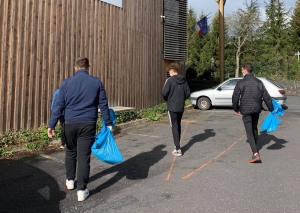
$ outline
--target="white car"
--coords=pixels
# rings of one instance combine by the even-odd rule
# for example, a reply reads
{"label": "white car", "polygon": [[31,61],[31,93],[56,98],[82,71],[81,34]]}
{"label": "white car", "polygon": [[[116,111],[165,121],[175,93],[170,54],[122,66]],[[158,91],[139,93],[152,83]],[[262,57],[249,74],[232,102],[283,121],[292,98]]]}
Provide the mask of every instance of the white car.
{"label": "white car", "polygon": [[[239,78],[231,78],[216,86],[212,88],[196,91],[191,94],[189,98],[193,106],[198,106],[199,109],[203,110],[207,110],[211,108],[211,106],[228,106],[228,107],[232,106],[232,99],[233,91],[237,82],[243,78],[241,77]],[[284,89],[275,83],[265,78],[258,77],[263,83],[271,97],[279,101],[282,106],[286,109],[286,101],[287,97],[285,93]],[[263,107],[266,111],[268,109],[263,101]]]}

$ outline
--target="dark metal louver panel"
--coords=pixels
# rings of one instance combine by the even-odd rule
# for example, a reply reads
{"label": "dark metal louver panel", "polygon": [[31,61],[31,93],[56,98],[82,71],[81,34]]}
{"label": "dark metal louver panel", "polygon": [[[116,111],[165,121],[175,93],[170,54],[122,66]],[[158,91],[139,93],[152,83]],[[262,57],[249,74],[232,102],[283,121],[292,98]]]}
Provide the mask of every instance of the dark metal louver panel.
{"label": "dark metal louver panel", "polygon": [[187,50],[187,0],[164,0],[164,58],[168,60],[186,60]]}

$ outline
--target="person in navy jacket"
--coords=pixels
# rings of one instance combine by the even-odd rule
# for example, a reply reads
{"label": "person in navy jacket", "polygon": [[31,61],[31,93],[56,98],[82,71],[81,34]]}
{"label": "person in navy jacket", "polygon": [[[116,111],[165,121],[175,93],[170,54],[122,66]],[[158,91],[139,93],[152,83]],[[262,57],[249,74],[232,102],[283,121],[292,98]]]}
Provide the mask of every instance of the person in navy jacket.
{"label": "person in navy jacket", "polygon": [[64,111],[65,125],[66,147],[65,163],[66,173],[66,185],[69,190],[74,189],[74,183],[77,164],[77,190],[78,201],[83,201],[88,197],[89,193],[87,186],[89,180],[91,148],[95,140],[96,128],[96,124],[98,116],[98,107],[100,107],[102,117],[106,124],[112,131],[112,126],[110,118],[108,103],[104,87],[100,79],[89,75],[89,58],[78,58],[75,63],[75,75],[63,81],[60,87],[48,126],[48,134],[49,138],[53,137],[56,124]]}

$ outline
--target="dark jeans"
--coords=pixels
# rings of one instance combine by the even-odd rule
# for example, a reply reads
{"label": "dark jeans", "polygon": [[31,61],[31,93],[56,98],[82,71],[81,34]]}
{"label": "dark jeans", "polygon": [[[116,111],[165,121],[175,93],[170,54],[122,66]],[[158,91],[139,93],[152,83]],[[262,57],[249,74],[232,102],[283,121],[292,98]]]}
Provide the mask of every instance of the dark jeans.
{"label": "dark jeans", "polygon": [[64,115],[59,118],[61,129],[61,136],[60,134],[61,138],[61,145],[65,146],[66,145],[65,130],[65,125],[64,121],[65,123]]}
{"label": "dark jeans", "polygon": [[95,140],[96,127],[96,123],[79,123],[77,124],[65,124],[66,148],[65,162],[66,172],[66,178],[69,180],[74,180],[76,171],[76,165],[77,163],[77,190],[85,190],[89,180],[90,168],[90,162],[91,148]]}
{"label": "dark jeans", "polygon": [[181,128],[181,121],[183,114],[183,112],[174,112],[168,111],[170,123],[172,131],[174,141],[174,145],[178,147],[180,147]]}
{"label": "dark jeans", "polygon": [[258,153],[257,145],[258,135],[258,129],[257,127],[259,118],[259,114],[251,114],[247,115],[243,115],[242,119],[245,127],[247,138],[251,148],[254,153]]}

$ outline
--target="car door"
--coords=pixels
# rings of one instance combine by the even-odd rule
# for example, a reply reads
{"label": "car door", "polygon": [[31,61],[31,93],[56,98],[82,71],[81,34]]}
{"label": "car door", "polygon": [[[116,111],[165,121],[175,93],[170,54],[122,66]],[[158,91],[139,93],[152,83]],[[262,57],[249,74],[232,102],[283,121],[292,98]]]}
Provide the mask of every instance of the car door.
{"label": "car door", "polygon": [[215,89],[214,93],[215,105],[218,106],[232,106],[232,97],[233,91],[235,87],[236,83],[241,79],[229,79],[221,86]]}

